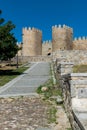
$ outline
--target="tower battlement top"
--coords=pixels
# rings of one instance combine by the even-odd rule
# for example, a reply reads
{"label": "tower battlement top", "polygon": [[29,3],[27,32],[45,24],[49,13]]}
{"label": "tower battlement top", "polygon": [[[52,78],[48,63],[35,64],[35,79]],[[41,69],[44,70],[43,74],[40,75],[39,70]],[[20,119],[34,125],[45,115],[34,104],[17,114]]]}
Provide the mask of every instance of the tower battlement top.
{"label": "tower battlement top", "polygon": [[52,41],[50,40],[45,40],[47,41],[43,41],[43,44],[51,44]]}
{"label": "tower battlement top", "polygon": [[34,32],[37,32],[42,33],[42,31],[33,27],[32,28],[30,27],[24,27],[23,30],[24,31],[32,32],[30,31]]}
{"label": "tower battlement top", "polygon": [[66,24],[60,25],[61,24],[52,26],[52,29],[64,29],[72,31],[74,30],[70,27],[65,25]]}

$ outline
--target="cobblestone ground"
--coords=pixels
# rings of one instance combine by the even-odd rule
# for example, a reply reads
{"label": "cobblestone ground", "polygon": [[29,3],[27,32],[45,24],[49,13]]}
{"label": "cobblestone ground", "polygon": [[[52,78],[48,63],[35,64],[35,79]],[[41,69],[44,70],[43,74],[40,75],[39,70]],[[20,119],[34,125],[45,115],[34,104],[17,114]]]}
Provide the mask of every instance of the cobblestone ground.
{"label": "cobblestone ground", "polygon": [[43,101],[39,98],[31,97],[33,98],[25,97],[18,97],[14,98],[6,98],[6,99],[4,98],[0,99],[0,130],[35,130],[39,127],[48,127],[49,129],[50,125],[48,123],[48,117],[47,113],[48,109],[52,106],[50,104]]}

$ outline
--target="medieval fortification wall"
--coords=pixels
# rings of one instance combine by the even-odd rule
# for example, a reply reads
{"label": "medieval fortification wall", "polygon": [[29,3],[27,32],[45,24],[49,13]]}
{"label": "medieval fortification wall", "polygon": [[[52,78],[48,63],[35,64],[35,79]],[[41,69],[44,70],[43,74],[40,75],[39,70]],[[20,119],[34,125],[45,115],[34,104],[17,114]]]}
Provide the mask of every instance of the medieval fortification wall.
{"label": "medieval fortification wall", "polygon": [[35,28],[23,28],[22,33],[23,35],[22,40],[23,38],[22,43],[24,43],[20,46],[22,46],[22,50],[20,52],[19,50],[19,55],[26,56],[32,56],[45,55],[49,55],[54,52],[60,50],[87,50],[87,37],[81,37],[73,39],[73,29],[68,26],[64,25],[63,26],[59,25],[54,25],[56,26],[52,26],[52,40],[50,41],[44,41],[43,43],[42,38],[42,31],[39,30]]}
{"label": "medieval fortification wall", "polygon": [[59,50],[71,50],[72,48],[72,43],[73,29],[65,25],[61,26],[61,25],[58,26],[56,25],[52,27],[52,50],[53,52]]}
{"label": "medieval fortification wall", "polygon": [[42,48],[42,55],[48,55],[52,53],[52,41],[43,41]]}
{"label": "medieval fortification wall", "polygon": [[23,56],[33,56],[42,55],[42,32],[39,30],[35,28],[23,28],[23,45],[22,52]]}
{"label": "medieval fortification wall", "polygon": [[80,38],[76,38],[73,40],[72,49],[75,50],[87,50],[87,37],[78,37]]}

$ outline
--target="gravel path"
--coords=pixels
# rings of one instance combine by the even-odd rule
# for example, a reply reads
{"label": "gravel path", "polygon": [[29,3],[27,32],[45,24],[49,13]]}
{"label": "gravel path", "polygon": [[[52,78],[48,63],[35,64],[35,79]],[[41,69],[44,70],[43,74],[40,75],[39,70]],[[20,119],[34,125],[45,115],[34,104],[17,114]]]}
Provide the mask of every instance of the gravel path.
{"label": "gravel path", "polygon": [[36,130],[36,128],[43,127],[48,127],[49,129],[50,125],[48,123],[48,117],[47,113],[49,110],[51,106],[50,104],[43,101],[39,98],[33,97],[32,98],[28,97],[15,97],[17,98],[12,98],[0,99],[0,130]]}

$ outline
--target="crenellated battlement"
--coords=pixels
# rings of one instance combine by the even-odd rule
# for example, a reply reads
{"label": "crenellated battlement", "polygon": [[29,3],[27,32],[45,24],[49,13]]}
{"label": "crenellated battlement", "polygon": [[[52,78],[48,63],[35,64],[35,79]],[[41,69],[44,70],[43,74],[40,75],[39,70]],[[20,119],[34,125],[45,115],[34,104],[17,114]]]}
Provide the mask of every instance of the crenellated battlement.
{"label": "crenellated battlement", "polygon": [[70,27],[64,24],[63,25],[59,24],[60,25],[56,25],[52,26],[52,40],[50,40],[42,41],[42,31],[36,28],[32,27],[24,27],[22,30],[23,35],[22,36],[23,39],[22,44],[23,42],[22,47],[22,54],[25,56],[31,56],[42,55],[40,54],[44,55],[48,55],[50,53],[60,50],[87,50],[87,36],[80,37],[76,38],[73,39],[73,28]]}
{"label": "crenellated battlement", "polygon": [[74,38],[73,42],[72,46],[73,44],[73,50],[87,50],[87,37],[83,37],[85,36],[82,37]]}
{"label": "crenellated battlement", "polygon": [[86,40],[87,40],[87,36],[82,36],[84,37],[77,37],[79,38],[75,37],[74,40],[75,41]]}
{"label": "crenellated battlement", "polygon": [[41,33],[42,35],[42,31],[33,27],[32,28],[30,27],[24,27],[23,30],[23,32],[34,32]]}
{"label": "crenellated battlement", "polygon": [[73,30],[71,27],[64,25],[66,24],[60,25],[61,24],[52,26],[52,29],[65,29],[70,31],[74,31]]}
{"label": "crenellated battlement", "polygon": [[45,42],[44,40],[42,44],[52,44],[52,41],[50,40],[46,40]]}

